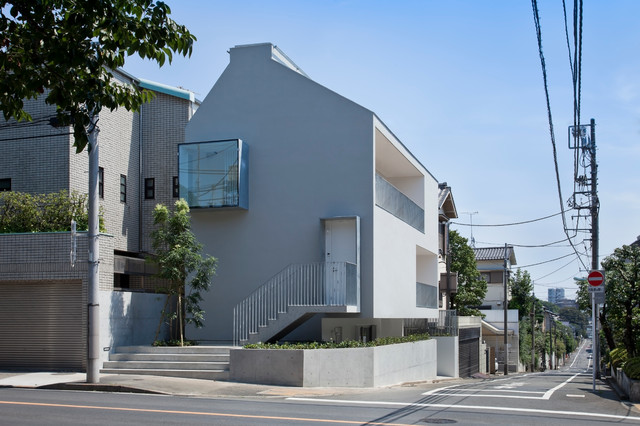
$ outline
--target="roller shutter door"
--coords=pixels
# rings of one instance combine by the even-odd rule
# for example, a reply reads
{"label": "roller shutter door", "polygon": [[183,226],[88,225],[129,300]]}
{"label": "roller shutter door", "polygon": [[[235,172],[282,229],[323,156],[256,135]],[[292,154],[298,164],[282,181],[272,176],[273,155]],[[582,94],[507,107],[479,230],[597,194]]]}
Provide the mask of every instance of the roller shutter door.
{"label": "roller shutter door", "polygon": [[478,328],[459,329],[459,377],[469,377],[479,372],[479,351],[480,329]]}
{"label": "roller shutter door", "polygon": [[71,281],[32,281],[0,282],[0,343],[0,368],[12,369],[68,370],[84,371],[86,364],[86,333],[82,284],[81,279]]}

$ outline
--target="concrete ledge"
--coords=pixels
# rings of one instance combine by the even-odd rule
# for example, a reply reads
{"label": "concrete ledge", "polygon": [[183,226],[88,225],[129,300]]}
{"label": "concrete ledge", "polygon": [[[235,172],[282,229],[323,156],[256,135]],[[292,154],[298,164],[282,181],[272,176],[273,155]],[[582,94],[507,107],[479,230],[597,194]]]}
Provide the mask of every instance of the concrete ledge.
{"label": "concrete ledge", "polygon": [[313,387],[374,387],[390,385],[406,382],[413,382],[433,379],[437,377],[437,341],[432,340],[366,348],[299,350],[273,349],[232,349],[230,355],[231,363],[230,380],[239,382],[274,385]]}

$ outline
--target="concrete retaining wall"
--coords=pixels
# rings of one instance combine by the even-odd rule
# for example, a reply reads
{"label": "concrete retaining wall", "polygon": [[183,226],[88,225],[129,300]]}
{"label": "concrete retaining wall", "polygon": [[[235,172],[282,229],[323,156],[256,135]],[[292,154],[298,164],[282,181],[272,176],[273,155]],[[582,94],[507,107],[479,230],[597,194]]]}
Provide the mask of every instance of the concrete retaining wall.
{"label": "concrete retaining wall", "polygon": [[615,379],[617,384],[620,389],[624,392],[631,402],[640,402],[640,380],[635,380],[628,378],[621,368],[615,368],[611,367],[611,376]]}
{"label": "concrete retaining wall", "polygon": [[459,341],[457,336],[435,336],[431,338],[437,341],[437,376],[455,377],[455,378],[459,377]]}
{"label": "concrete retaining wall", "polygon": [[231,363],[230,380],[240,382],[279,385],[315,387],[375,387],[407,382],[428,380],[437,377],[437,340],[432,340],[366,348],[299,350],[269,349],[231,349]]}

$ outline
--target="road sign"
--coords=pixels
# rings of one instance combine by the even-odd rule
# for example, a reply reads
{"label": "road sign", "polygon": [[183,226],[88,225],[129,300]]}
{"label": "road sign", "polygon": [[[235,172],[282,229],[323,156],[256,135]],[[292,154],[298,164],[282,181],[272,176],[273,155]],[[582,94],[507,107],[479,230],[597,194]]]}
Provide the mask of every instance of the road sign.
{"label": "road sign", "polygon": [[605,281],[604,272],[599,270],[592,270],[589,274],[587,278],[589,285],[588,291],[595,293],[604,292],[605,285]]}

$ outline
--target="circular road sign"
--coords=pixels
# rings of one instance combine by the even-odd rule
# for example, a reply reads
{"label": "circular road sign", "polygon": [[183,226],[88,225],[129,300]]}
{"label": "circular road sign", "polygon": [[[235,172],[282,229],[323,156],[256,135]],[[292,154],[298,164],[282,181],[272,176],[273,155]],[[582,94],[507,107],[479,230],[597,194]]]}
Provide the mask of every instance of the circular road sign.
{"label": "circular road sign", "polygon": [[598,270],[594,270],[589,273],[587,280],[588,282],[591,287],[601,287],[604,282],[604,273]]}

